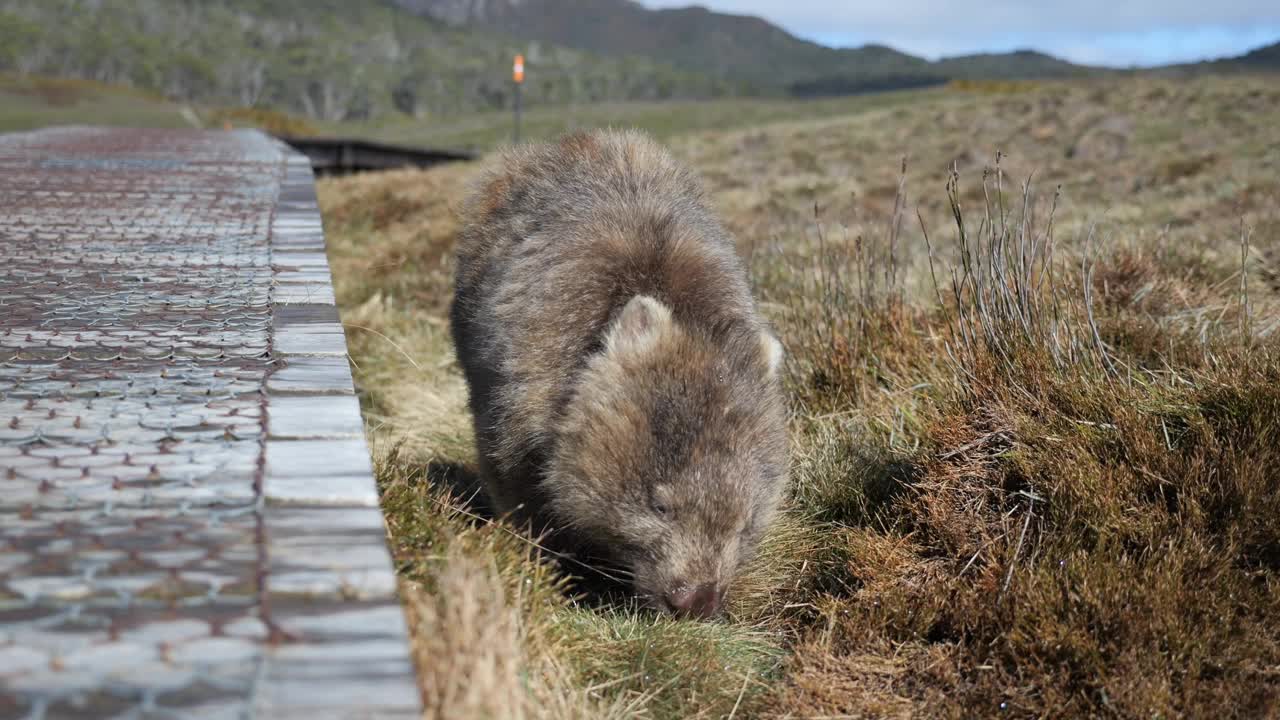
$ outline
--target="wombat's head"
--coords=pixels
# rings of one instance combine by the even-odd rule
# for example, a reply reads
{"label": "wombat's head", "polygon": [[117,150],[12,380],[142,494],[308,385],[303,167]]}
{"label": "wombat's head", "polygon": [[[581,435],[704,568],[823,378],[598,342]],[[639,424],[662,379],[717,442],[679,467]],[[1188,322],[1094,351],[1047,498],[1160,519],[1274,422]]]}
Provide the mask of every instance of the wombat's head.
{"label": "wombat's head", "polygon": [[719,614],[735,572],[749,559],[776,510],[785,482],[787,459],[784,411],[777,376],[783,349],[768,331],[736,329],[710,333],[683,327],[662,302],[646,296],[634,296],[606,332],[603,350],[591,359],[558,430],[559,442],[547,476],[549,504],[559,524],[606,551],[629,576],[635,592],[650,606],[684,615],[708,618]]}

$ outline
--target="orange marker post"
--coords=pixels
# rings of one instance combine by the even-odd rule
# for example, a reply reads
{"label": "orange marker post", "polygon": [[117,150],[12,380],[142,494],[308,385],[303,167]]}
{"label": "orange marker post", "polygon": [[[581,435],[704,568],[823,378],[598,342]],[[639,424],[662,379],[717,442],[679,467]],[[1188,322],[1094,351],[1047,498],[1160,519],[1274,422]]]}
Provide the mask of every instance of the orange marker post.
{"label": "orange marker post", "polygon": [[518,143],[520,139],[521,99],[521,95],[522,85],[524,81],[524,55],[518,54],[514,57],[513,70],[514,94],[514,142]]}

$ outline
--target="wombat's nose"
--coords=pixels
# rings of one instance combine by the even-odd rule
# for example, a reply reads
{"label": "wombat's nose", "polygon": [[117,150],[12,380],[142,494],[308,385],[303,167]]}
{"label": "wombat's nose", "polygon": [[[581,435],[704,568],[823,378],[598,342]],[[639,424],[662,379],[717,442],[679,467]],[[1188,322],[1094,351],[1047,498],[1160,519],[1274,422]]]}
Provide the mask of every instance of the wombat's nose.
{"label": "wombat's nose", "polygon": [[712,583],[705,583],[697,586],[683,585],[666,593],[665,600],[671,611],[681,616],[709,619],[719,615],[722,602],[722,595]]}

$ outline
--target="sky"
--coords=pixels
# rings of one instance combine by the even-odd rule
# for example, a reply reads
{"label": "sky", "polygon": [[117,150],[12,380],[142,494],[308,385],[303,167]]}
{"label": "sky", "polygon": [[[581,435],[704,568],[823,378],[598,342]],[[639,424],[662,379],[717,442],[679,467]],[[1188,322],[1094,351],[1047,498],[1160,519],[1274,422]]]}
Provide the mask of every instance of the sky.
{"label": "sky", "polygon": [[[696,3],[721,12],[761,16],[801,37],[838,48],[876,42],[931,59],[959,54],[1035,49],[1079,63],[1122,67],[1156,65],[1235,55],[1280,40],[1280,0],[1072,0],[1068,2],[1044,0],[994,0],[984,3],[925,0],[700,0]],[[692,4],[689,0],[641,0],[648,7],[680,7]]]}

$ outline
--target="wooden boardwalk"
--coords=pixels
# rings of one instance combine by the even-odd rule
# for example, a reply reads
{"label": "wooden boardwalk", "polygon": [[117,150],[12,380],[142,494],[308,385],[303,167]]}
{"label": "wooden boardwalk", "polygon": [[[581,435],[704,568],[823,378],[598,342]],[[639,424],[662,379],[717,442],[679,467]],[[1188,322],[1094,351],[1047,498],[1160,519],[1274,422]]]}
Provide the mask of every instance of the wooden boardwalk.
{"label": "wooden boardwalk", "polygon": [[258,132],[116,130],[76,127],[0,136],[0,718],[331,718],[416,717],[420,703],[366,445],[333,296],[310,166],[302,155]]}

